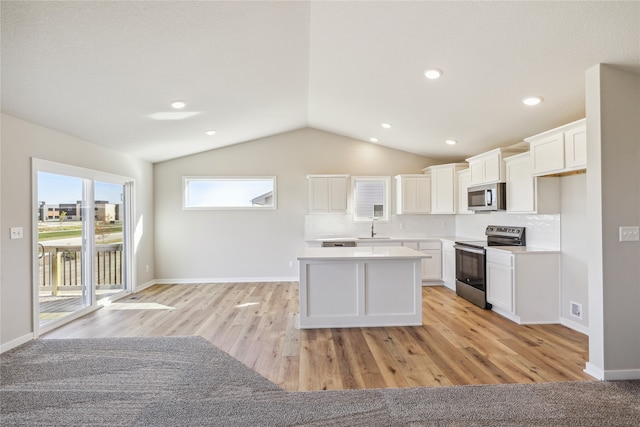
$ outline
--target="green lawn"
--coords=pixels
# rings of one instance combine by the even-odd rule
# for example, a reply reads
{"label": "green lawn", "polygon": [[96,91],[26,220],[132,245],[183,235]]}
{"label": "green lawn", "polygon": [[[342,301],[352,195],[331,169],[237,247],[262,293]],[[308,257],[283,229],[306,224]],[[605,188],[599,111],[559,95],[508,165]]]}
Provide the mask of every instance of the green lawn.
{"label": "green lawn", "polygon": [[[68,238],[81,237],[82,233],[82,228],[80,224],[76,226],[72,226],[58,227],[61,229],[56,229],[52,227],[47,227],[42,230],[39,230],[38,235],[38,241],[43,241]],[[110,224],[104,226],[100,224],[97,228],[96,236],[100,236],[103,234],[108,234],[122,232],[122,224]]]}

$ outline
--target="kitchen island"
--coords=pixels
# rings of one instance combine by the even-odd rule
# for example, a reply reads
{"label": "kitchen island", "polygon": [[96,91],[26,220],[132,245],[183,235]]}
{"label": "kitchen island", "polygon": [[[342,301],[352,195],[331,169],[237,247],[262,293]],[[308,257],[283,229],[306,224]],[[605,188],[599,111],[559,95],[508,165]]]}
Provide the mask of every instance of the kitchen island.
{"label": "kitchen island", "polygon": [[305,248],[299,253],[300,271],[300,328],[327,328],[422,325],[421,261],[426,255],[418,251],[402,246],[398,247],[373,246],[375,247],[341,247]]}

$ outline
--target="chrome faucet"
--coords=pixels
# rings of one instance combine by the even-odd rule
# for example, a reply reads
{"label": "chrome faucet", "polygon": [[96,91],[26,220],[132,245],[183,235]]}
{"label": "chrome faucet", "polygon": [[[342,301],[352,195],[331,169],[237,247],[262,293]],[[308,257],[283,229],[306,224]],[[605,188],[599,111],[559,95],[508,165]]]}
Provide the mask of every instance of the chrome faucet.
{"label": "chrome faucet", "polygon": [[372,218],[371,229],[371,238],[374,238],[377,233],[374,230],[374,223],[376,219],[375,217]]}

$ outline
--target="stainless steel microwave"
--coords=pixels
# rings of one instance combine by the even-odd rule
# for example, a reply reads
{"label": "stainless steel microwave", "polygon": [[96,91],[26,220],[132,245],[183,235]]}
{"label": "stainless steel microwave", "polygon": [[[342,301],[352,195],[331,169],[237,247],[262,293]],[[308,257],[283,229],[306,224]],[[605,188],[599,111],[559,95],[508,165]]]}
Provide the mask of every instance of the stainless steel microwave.
{"label": "stainless steel microwave", "polygon": [[475,211],[491,211],[506,210],[506,183],[494,183],[480,186],[468,187],[468,209]]}

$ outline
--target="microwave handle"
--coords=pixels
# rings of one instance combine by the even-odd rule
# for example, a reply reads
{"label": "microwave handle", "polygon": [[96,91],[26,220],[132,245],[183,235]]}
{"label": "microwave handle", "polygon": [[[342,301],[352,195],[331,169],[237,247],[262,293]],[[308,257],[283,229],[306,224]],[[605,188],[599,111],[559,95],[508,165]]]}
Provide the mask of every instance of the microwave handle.
{"label": "microwave handle", "polygon": [[493,192],[491,189],[487,189],[485,195],[485,200],[486,206],[492,206],[493,202]]}

